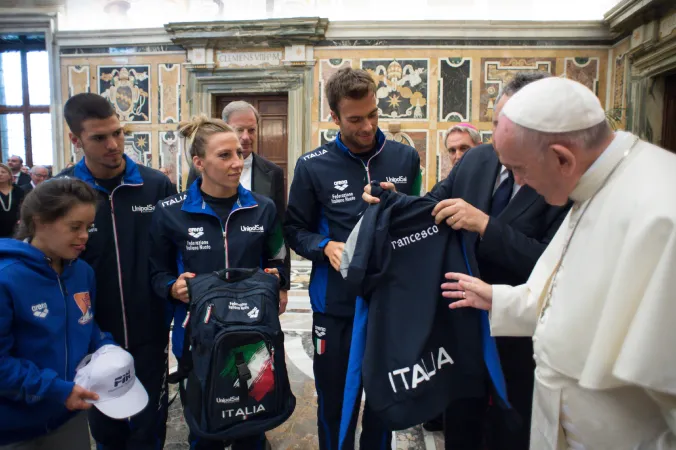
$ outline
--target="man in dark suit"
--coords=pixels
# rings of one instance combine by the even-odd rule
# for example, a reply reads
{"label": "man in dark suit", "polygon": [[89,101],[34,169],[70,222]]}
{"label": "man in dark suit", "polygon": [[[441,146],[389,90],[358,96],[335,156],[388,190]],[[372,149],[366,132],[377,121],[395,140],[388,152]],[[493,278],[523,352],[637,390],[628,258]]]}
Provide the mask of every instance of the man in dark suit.
{"label": "man in dark suit", "polygon": [[[286,210],[286,196],[283,169],[261,156],[253,152],[257,135],[259,119],[259,113],[252,105],[244,101],[235,101],[228,104],[223,110],[222,115],[223,120],[234,129],[239,138],[244,160],[244,165],[240,180],[241,185],[249,190],[265,196],[274,201],[281,222]],[[284,312],[288,301],[287,291],[280,291],[280,314]],[[191,185],[199,175],[192,166],[188,175],[187,186]],[[285,269],[290,274],[290,253],[287,245],[287,255],[285,261]]]}
{"label": "man in dark suit", "polygon": [[20,156],[16,155],[12,155],[7,159],[7,164],[10,168],[14,179],[13,181],[15,185],[22,186],[31,183],[31,177],[26,173],[22,170],[23,166],[23,160]]}
{"label": "man in dark suit", "polygon": [[33,166],[30,170],[30,176],[31,180],[30,183],[22,185],[21,187],[24,191],[26,195],[27,194],[32,191],[35,187],[49,178],[49,171],[46,167],[42,166]]}
{"label": "man in dark suit", "polygon": [[[551,206],[529,186],[515,184],[513,175],[500,162],[491,144],[471,148],[454,167],[448,177],[436,185],[428,195],[440,201],[434,211],[438,223],[445,222],[455,230],[465,230],[464,238],[473,273],[490,284],[519,285],[525,283],[540,256],[557,231],[570,206],[562,207]],[[528,450],[534,374],[533,348],[531,338],[500,338],[496,339],[510,403],[522,419],[519,425],[509,424],[493,402],[487,374],[485,395],[481,398],[467,398],[453,402],[445,413],[445,446],[447,450],[484,450],[484,440],[489,450]],[[538,73],[518,73],[504,88],[495,104],[493,125],[495,129],[502,108],[509,98],[524,86],[550,74]],[[367,201],[373,202],[367,191],[363,198]]]}

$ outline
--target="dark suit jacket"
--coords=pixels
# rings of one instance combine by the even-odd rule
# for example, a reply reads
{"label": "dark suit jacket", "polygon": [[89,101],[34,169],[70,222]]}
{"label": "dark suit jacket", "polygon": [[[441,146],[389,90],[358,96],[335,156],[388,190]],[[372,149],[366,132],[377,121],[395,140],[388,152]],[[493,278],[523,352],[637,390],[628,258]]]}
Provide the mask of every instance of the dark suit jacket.
{"label": "dark suit jacket", "polygon": [[[286,196],[283,170],[278,166],[261,156],[254,153],[253,158],[251,180],[253,192],[266,196],[274,201],[277,212],[280,222],[282,221],[286,210]],[[196,180],[199,175],[195,168],[191,166],[187,181],[187,186],[189,186]],[[287,256],[285,260],[285,267],[290,278],[290,255],[288,246],[286,246]]]}
{"label": "dark suit jacket", "polygon": [[33,185],[30,183],[19,186],[24,191],[25,195],[28,195],[33,189]]}
{"label": "dark suit jacket", "polygon": [[21,186],[32,183],[31,182],[31,176],[25,173],[21,172],[15,184],[19,186]]}
{"label": "dark suit jacket", "polygon": [[[555,234],[570,208],[570,203],[564,207],[551,206],[529,186],[522,186],[507,206],[497,218],[490,218],[482,240],[477,233],[463,232],[471,268],[475,275],[490,284],[506,284],[516,286],[526,282],[537,261]],[[437,184],[429,194],[437,199],[460,198],[484,212],[490,214],[493,192],[501,165],[492,145],[486,144],[474,148],[467,152],[452,170],[448,177]],[[534,369],[532,342],[530,338],[499,338],[497,342],[503,367],[508,372],[532,373]]]}

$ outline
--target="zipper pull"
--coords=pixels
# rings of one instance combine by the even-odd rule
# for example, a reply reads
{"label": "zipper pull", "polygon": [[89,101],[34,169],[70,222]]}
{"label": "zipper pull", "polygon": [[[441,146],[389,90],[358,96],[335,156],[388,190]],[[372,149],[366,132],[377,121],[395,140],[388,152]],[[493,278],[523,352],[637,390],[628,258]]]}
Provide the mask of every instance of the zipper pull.
{"label": "zipper pull", "polygon": [[210,304],[207,309],[204,320],[205,325],[206,324],[209,322],[211,315],[213,304]]}

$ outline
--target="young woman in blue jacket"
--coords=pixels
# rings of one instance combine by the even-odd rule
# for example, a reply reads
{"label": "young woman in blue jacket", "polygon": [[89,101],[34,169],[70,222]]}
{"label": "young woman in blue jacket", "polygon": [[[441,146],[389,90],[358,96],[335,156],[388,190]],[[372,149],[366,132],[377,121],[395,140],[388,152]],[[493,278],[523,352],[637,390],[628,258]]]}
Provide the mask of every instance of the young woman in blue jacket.
{"label": "young woman in blue jacket", "polygon": [[88,240],[88,230],[94,219],[97,201],[96,193],[83,181],[65,178],[48,181],[36,187],[26,198],[22,206],[17,239],[0,239],[0,381],[0,449],[57,449],[89,450],[89,434],[86,415],[80,412],[93,406],[86,400],[96,400],[99,396],[73,383],[77,365],[88,354],[107,344],[116,345],[109,334],[100,331],[93,318],[93,301],[95,297],[94,272],[87,263],[78,259]]}
{"label": "young woman in blue jacket", "polygon": [[[234,130],[221,120],[200,116],[187,123],[181,123],[180,133],[187,138],[186,144],[194,166],[200,173],[200,177],[183,193],[172,196],[158,203],[154,213],[150,236],[151,242],[150,264],[152,285],[156,294],[168,301],[173,313],[172,350],[179,360],[182,355],[184,329],[182,325],[186,316],[188,299],[187,280],[198,274],[209,273],[227,268],[249,268],[260,267],[280,278],[280,285],[285,286],[289,276],[284,271],[285,248],[281,227],[273,200],[247,190],[239,184],[243,163],[239,140]],[[264,435],[234,441],[232,450],[254,450],[269,448]],[[191,437],[191,449],[200,450],[224,449],[223,442],[207,442]]]}

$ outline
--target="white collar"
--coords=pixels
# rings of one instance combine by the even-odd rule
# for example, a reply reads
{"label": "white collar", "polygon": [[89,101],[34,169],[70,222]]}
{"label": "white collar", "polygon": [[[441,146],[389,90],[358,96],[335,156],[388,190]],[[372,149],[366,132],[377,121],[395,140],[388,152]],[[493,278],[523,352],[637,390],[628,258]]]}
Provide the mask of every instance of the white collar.
{"label": "white collar", "polygon": [[582,176],[574,189],[570,195],[571,199],[578,202],[583,202],[591,198],[601,186],[608,175],[622,158],[629,145],[631,145],[635,137],[633,134],[619,130],[610,144],[593,163]]}
{"label": "white collar", "polygon": [[244,168],[246,168],[248,169],[252,167],[253,161],[253,153],[251,153],[248,157],[244,159]]}

